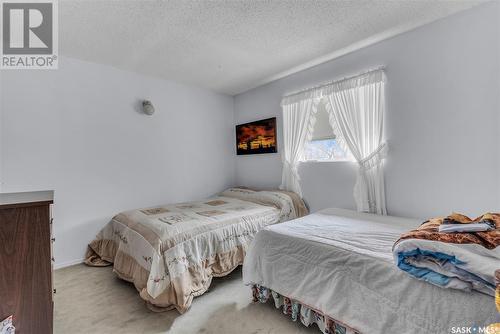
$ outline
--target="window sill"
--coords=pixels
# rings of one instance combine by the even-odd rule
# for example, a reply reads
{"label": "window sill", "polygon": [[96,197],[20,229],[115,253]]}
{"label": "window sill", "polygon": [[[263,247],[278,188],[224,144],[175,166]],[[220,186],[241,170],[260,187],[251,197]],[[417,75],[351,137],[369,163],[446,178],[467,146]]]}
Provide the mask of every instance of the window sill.
{"label": "window sill", "polygon": [[305,164],[314,163],[350,163],[354,164],[357,162],[354,160],[303,160],[305,161],[301,161],[301,163],[307,163]]}

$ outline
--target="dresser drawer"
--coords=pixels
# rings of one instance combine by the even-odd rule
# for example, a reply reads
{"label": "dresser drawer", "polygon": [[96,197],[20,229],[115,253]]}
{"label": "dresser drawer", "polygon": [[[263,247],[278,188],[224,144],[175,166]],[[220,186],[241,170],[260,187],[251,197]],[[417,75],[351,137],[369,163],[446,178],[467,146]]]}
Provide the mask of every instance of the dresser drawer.
{"label": "dresser drawer", "polygon": [[14,315],[14,324],[17,333],[27,334],[32,333],[41,334],[52,333],[53,321],[52,277],[51,214],[50,209],[52,201],[19,202],[15,203],[2,203],[0,193],[0,267],[10,269],[2,274],[2,280],[0,280],[0,319],[5,318],[10,315]]}

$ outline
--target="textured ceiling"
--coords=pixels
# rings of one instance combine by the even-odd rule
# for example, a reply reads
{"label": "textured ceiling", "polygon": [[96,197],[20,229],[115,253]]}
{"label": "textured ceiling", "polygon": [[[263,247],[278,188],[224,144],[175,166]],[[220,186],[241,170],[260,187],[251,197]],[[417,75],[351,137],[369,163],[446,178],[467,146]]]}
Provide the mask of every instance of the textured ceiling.
{"label": "textured ceiling", "polygon": [[60,18],[60,53],[68,56],[194,85],[233,95],[294,72],[333,58],[354,48],[363,46],[473,6],[479,1],[441,1],[431,0],[409,1],[360,0],[346,1],[274,1],[197,1],[185,0],[163,1],[89,1],[61,0],[59,4]]}

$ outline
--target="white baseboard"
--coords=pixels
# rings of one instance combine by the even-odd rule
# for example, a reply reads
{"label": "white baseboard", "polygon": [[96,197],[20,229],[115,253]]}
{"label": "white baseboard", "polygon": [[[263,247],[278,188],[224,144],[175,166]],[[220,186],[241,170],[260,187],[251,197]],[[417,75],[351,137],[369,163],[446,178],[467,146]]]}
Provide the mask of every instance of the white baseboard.
{"label": "white baseboard", "polygon": [[54,270],[60,269],[74,265],[78,264],[83,263],[84,259],[82,258],[80,259],[79,259],[57,263],[54,266]]}

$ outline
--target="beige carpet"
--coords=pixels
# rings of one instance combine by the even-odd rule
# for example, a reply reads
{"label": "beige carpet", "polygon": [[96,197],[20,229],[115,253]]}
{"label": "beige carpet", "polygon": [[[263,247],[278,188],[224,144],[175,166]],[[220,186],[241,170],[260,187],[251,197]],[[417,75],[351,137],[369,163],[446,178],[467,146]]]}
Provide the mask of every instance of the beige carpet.
{"label": "beige carpet", "polygon": [[182,316],[175,311],[153,313],[147,309],[133,286],[115,277],[111,267],[97,268],[77,265],[55,271],[55,286],[57,290],[55,297],[55,309],[54,330],[56,334],[91,333],[162,333],[185,334],[200,333],[207,334],[216,333],[247,334],[321,333],[317,327],[306,328],[300,324],[293,322],[270,304],[252,304],[249,288],[243,285],[241,279],[241,269],[224,278],[214,279],[212,286],[208,292],[194,300],[191,309]]}

